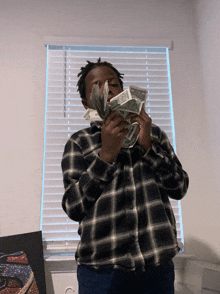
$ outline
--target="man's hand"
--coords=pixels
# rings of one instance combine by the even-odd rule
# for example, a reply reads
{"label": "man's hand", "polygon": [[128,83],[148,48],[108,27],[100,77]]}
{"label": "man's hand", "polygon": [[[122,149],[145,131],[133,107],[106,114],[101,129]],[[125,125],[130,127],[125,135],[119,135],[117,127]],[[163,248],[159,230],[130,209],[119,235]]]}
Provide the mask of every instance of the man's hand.
{"label": "man's hand", "polygon": [[118,115],[117,110],[115,110],[108,115],[105,120],[102,127],[101,137],[102,141],[102,146],[99,155],[102,160],[108,162],[108,163],[112,163],[120,151],[123,143],[124,138],[128,132],[128,131],[129,130],[124,128],[128,125],[128,123],[122,116]]}
{"label": "man's hand", "polygon": [[151,146],[152,145],[150,133],[151,128],[151,124],[152,120],[151,119],[145,111],[143,107],[139,115],[135,114],[130,114],[130,115],[126,117],[126,119],[130,118],[130,121],[131,123],[136,122],[139,124],[138,128],[139,132],[138,143],[147,151]]}

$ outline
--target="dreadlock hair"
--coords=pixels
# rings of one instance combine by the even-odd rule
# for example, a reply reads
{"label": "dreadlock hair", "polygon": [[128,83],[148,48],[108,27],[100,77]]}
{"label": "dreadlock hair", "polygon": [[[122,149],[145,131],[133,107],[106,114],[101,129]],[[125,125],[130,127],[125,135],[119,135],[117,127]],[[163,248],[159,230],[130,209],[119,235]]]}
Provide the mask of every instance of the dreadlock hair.
{"label": "dreadlock hair", "polygon": [[80,96],[82,99],[86,99],[86,90],[85,79],[87,75],[92,69],[102,66],[106,66],[112,69],[116,74],[118,78],[121,87],[123,90],[123,84],[122,77],[123,79],[123,74],[118,71],[112,64],[105,61],[101,61],[101,58],[99,58],[96,63],[95,63],[88,61],[87,60],[87,64],[85,67],[81,67],[81,71],[79,72],[77,76],[80,77],[77,84],[78,89],[76,90],[80,92]]}

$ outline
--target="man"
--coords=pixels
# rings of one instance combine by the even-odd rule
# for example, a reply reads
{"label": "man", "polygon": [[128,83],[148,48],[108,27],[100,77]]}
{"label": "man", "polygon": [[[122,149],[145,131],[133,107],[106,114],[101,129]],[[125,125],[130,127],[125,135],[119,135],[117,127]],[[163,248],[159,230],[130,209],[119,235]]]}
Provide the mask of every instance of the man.
{"label": "man", "polygon": [[[79,294],[132,293],[144,294],[149,293],[159,294],[174,293],[174,268],[172,259],[179,251],[176,235],[175,218],[168,197],[178,200],[182,199],[188,189],[188,175],[182,168],[165,133],[157,126],[153,124],[143,108],[139,115],[133,114],[129,115],[130,122],[138,122],[139,126],[138,142],[131,148],[122,148],[122,144],[127,132],[127,121],[114,111],[107,116],[104,122],[93,122],[90,127],[82,130],[72,135],[65,147],[62,163],[65,191],[62,203],[63,209],[72,220],[80,222],[78,232],[81,238],[76,254],[76,259],[78,266],[77,272],[79,285]],[[92,108],[91,99],[91,94],[93,86],[98,83],[102,94],[106,79],[109,86],[108,101],[123,91],[122,74],[108,62],[103,62],[99,59],[96,63],[89,62],[79,73],[78,89],[85,108]]]}

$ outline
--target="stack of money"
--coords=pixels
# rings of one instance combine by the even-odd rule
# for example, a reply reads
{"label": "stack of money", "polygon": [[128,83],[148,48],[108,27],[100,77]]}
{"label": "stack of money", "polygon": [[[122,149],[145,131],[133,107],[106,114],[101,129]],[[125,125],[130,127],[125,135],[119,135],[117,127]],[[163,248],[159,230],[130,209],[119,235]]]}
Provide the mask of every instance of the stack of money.
{"label": "stack of money", "polygon": [[[83,116],[86,120],[95,121],[104,121],[106,116],[113,110],[118,110],[118,114],[122,116],[126,119],[127,115],[130,113],[135,113],[139,115],[141,110],[145,103],[147,94],[147,90],[139,88],[135,86],[131,86],[110,100],[110,104],[107,103],[108,93],[108,82],[106,81],[104,86],[103,95],[100,94],[99,85],[97,84],[93,86],[91,100],[93,109],[89,108],[86,111]],[[131,124],[129,120],[126,121],[130,124],[126,127],[129,131],[125,137],[123,143],[123,148],[129,148],[133,147],[137,140],[139,135],[136,131],[137,123],[133,123]]]}

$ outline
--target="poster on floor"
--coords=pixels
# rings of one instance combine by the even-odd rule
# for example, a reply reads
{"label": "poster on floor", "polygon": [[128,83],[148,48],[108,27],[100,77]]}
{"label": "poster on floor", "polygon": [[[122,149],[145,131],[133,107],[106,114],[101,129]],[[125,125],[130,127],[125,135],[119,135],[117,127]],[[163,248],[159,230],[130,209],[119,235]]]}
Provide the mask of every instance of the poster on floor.
{"label": "poster on floor", "polygon": [[25,294],[46,294],[45,272],[44,267],[43,249],[42,240],[42,231],[38,231],[34,232],[3,237],[0,237],[0,294],[16,294],[20,293]]}

